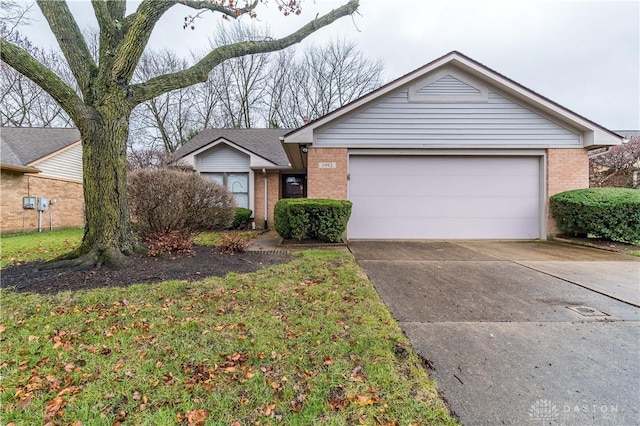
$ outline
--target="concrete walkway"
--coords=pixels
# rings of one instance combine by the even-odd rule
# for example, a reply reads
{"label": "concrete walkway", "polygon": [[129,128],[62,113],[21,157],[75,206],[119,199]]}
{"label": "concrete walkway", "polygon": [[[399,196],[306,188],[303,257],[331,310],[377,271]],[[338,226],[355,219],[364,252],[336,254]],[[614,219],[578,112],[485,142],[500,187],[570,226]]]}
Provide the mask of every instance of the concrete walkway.
{"label": "concrete walkway", "polygon": [[619,425],[640,425],[640,310],[637,306],[640,299],[640,258],[553,242],[524,242],[472,241],[450,242],[427,241],[399,242],[374,242],[356,241],[348,245],[420,355],[429,360],[439,389],[463,424],[470,425],[514,424]]}

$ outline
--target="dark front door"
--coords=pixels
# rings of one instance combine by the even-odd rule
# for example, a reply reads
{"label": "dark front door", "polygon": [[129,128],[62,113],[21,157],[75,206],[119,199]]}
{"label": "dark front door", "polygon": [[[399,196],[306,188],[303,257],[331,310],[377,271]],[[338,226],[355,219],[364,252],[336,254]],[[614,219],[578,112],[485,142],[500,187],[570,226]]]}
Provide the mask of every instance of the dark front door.
{"label": "dark front door", "polygon": [[295,175],[282,175],[282,198],[305,198],[307,193],[306,192],[306,175],[299,174]]}

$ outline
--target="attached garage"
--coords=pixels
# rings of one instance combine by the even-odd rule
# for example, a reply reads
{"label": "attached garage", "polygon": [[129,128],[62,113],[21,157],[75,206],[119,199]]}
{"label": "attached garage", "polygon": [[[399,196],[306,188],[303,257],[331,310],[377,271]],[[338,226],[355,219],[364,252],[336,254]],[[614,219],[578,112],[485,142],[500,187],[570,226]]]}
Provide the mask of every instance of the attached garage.
{"label": "attached garage", "polygon": [[540,169],[541,157],[482,156],[478,157],[457,156],[361,156],[352,155],[349,159],[349,198],[353,203],[353,210],[347,233],[350,239],[390,239],[491,239],[535,239],[540,237],[540,194],[541,190]]}
{"label": "attached garage", "polygon": [[347,229],[347,239],[542,239],[559,232],[549,214],[549,197],[559,192],[588,186],[588,150],[622,143],[620,136],[572,112],[458,52],[452,52],[333,112],[285,135],[283,145],[293,167],[306,170],[308,198],[348,199],[354,203]]}

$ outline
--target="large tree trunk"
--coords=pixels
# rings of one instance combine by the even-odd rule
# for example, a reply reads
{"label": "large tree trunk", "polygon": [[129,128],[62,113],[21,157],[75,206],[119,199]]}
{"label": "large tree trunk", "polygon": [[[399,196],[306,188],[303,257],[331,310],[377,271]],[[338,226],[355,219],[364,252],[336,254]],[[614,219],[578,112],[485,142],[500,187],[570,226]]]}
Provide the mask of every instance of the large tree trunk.
{"label": "large tree trunk", "polygon": [[81,134],[83,147],[83,187],[85,203],[85,230],[83,239],[79,248],[64,257],[62,264],[55,262],[51,266],[73,266],[81,268],[99,265],[121,266],[126,260],[126,255],[132,254],[137,247],[136,239],[131,229],[128,206],[126,164],[126,150],[129,127],[129,117],[131,110],[115,89],[106,97],[108,101],[95,111],[95,115],[77,122]]}

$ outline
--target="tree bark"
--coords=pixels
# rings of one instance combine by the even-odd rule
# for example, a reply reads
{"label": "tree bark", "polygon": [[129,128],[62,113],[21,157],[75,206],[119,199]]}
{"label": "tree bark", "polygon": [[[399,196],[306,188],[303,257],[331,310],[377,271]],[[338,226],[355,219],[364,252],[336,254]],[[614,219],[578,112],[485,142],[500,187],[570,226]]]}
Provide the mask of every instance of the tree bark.
{"label": "tree bark", "polygon": [[112,87],[106,101],[94,112],[93,116],[76,122],[82,138],[83,154],[83,189],[85,205],[85,228],[82,243],[77,249],[52,263],[51,267],[66,266],[82,268],[98,265],[118,266],[126,263],[126,256],[132,254],[138,247],[130,222],[127,193],[127,180],[126,153],[131,109],[124,101],[127,92]]}

